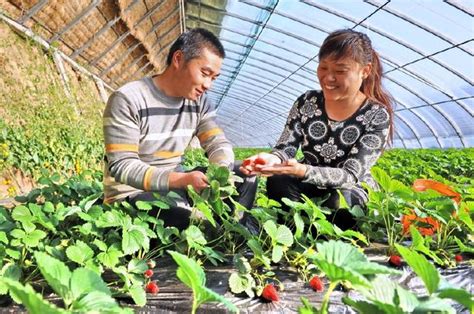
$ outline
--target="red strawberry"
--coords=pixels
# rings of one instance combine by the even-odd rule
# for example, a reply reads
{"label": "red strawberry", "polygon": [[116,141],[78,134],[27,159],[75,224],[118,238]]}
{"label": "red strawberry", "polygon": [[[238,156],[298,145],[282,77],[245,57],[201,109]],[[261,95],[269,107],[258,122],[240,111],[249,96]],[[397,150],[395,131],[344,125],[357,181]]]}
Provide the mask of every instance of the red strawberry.
{"label": "red strawberry", "polygon": [[396,267],[400,267],[402,263],[401,257],[396,255],[391,255],[388,262],[389,262],[389,264]]}
{"label": "red strawberry", "polygon": [[153,270],[151,269],[149,269],[144,272],[144,276],[147,278],[151,278],[153,274]]}
{"label": "red strawberry", "polygon": [[159,292],[159,288],[156,282],[152,281],[146,285],[145,289],[147,293],[156,294]]}
{"label": "red strawberry", "polygon": [[273,284],[267,284],[263,289],[261,296],[265,299],[269,301],[279,301],[279,297],[277,292]]}
{"label": "red strawberry", "polygon": [[261,158],[262,157],[257,157],[254,162],[254,163],[258,165],[262,165],[266,164],[266,163],[265,159]]}
{"label": "red strawberry", "polygon": [[318,276],[314,276],[309,282],[310,285],[314,291],[321,292],[324,290],[324,285],[320,278]]}
{"label": "red strawberry", "polygon": [[150,269],[154,269],[156,265],[155,261],[153,260],[149,260],[146,262],[148,266]]}
{"label": "red strawberry", "polygon": [[245,159],[242,163],[242,167],[245,167],[250,165],[251,164],[251,160],[249,159]]}
{"label": "red strawberry", "polygon": [[455,255],[455,260],[457,263],[461,263],[463,260],[463,259],[462,255],[458,254],[459,255]]}

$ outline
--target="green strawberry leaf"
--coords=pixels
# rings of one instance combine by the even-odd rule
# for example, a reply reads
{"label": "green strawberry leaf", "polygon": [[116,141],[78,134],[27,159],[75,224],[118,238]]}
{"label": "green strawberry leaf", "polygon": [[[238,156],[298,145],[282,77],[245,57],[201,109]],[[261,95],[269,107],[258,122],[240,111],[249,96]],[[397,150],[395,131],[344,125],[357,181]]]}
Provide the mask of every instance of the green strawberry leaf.
{"label": "green strawberry leaf", "polygon": [[474,253],[474,247],[470,247],[466,245],[460,240],[456,237],[454,235],[454,239],[455,241],[458,245],[461,252],[465,252]]}
{"label": "green strawberry leaf", "polygon": [[371,262],[362,262],[357,262],[351,263],[347,266],[352,270],[357,272],[363,275],[384,274],[401,274],[402,272],[393,268],[390,268],[380,264]]}
{"label": "green strawberry leaf", "polygon": [[442,313],[455,314],[456,310],[448,304],[445,300],[437,298],[432,297],[427,300],[422,302],[414,309],[413,313]]}
{"label": "green strawberry leaf", "polygon": [[318,309],[310,303],[310,302],[307,298],[303,297],[301,297],[301,301],[303,304],[303,306],[299,306],[298,309],[298,313],[301,314],[314,314],[319,313]]}
{"label": "green strawberry leaf", "polygon": [[62,297],[67,306],[69,305],[71,300],[71,294],[70,296],[69,286],[71,275],[69,268],[62,262],[52,257],[45,253],[36,251],[34,255],[41,273],[51,287],[58,295]]}
{"label": "green strawberry leaf", "polygon": [[239,309],[233,303],[228,300],[223,296],[206,287],[202,287],[201,291],[199,292],[198,305],[198,306],[204,303],[209,302],[217,302],[222,304],[226,306],[228,310],[232,311],[230,312],[238,313]]}
{"label": "green strawberry leaf", "polygon": [[23,239],[26,235],[26,232],[21,229],[15,229],[11,231],[10,234],[13,238],[19,239]]}
{"label": "green strawberry leaf", "polygon": [[341,266],[339,266],[326,260],[319,259],[315,259],[314,262],[318,267],[322,271],[326,274],[327,277],[331,282],[342,281],[346,280],[350,282],[354,285],[358,285],[364,287],[369,287],[370,283],[364,276],[348,268]]}
{"label": "green strawberry leaf", "polygon": [[139,210],[148,211],[152,209],[154,207],[149,202],[141,201],[137,201],[135,204],[135,205]]}
{"label": "green strawberry leaf", "polygon": [[[22,272],[21,268],[17,265],[13,263],[6,263],[3,267],[0,272],[0,278],[8,278],[12,280],[17,281],[21,278]],[[8,291],[8,286],[5,284],[0,280],[0,295],[6,294]]]}
{"label": "green strawberry leaf", "polygon": [[214,227],[216,227],[216,223],[214,217],[213,219],[213,214],[211,209],[209,205],[207,203],[203,202],[198,202],[195,206],[207,219],[211,224]]}
{"label": "green strawberry leaf", "polygon": [[148,265],[147,265],[145,260],[143,259],[133,258],[129,263],[127,267],[127,271],[130,273],[138,274],[141,275],[148,269]]}
{"label": "green strawberry leaf", "polygon": [[15,220],[24,223],[33,222],[37,219],[33,216],[32,217],[30,210],[26,207],[22,205],[20,205],[15,207],[12,211],[11,217]]}
{"label": "green strawberry leaf", "polygon": [[121,213],[114,209],[114,210],[104,212],[97,220],[96,223],[97,227],[101,228],[114,227],[122,227],[124,223],[124,220]]}
{"label": "green strawberry leaf", "polygon": [[296,226],[295,234],[295,238],[300,239],[304,230],[305,224],[300,214],[299,213],[295,213],[293,219],[294,217],[295,228]]}
{"label": "green strawberry leaf", "polygon": [[19,260],[21,256],[21,255],[20,251],[7,248],[6,250],[5,248],[5,253],[9,256],[15,260]]}
{"label": "green strawberry leaf", "polygon": [[414,293],[405,289],[398,285],[397,284],[396,291],[397,289],[398,301],[398,306],[402,309],[404,313],[410,313],[417,307],[420,302],[417,297]]}
{"label": "green strawberry leaf", "polygon": [[272,251],[272,260],[274,263],[278,263],[281,259],[283,255],[283,248],[285,248],[281,245],[274,245]]}
{"label": "green strawberry leaf", "polygon": [[[348,297],[343,297],[342,300],[344,304],[348,305],[359,313],[397,313],[393,311],[394,307],[388,305],[381,308],[377,305],[369,302],[367,301],[357,301],[353,300]],[[315,312],[306,312],[309,314]]]}
{"label": "green strawberry leaf", "polygon": [[8,239],[5,232],[4,231],[0,231],[0,242],[4,242],[3,243],[8,245],[9,243]]}
{"label": "green strawberry leaf", "polygon": [[8,288],[13,299],[17,302],[23,305],[28,311],[28,313],[35,314],[42,314],[46,313],[51,314],[59,314],[68,313],[43,299],[42,295],[36,292],[29,284],[23,285],[17,281],[7,278],[0,278],[0,282],[4,281],[3,282]]}
{"label": "green strawberry leaf", "polygon": [[288,247],[292,245],[293,243],[293,235],[291,231],[288,227],[284,225],[279,225],[277,231],[277,236],[273,239],[278,243]]}
{"label": "green strawberry leaf", "polygon": [[[222,296],[205,287],[206,279],[203,269],[198,265],[196,261],[182,254],[172,251],[168,251],[178,265],[177,276],[182,282],[193,290],[194,303],[198,306],[204,302],[215,301],[222,303],[230,310],[234,312],[238,312],[237,307]],[[193,308],[194,312],[197,309]]]}
{"label": "green strawberry leaf", "polygon": [[73,271],[71,278],[70,285],[71,292],[74,299],[80,299],[84,295],[89,293],[95,291],[101,292],[107,295],[111,295],[110,290],[107,285],[99,275],[91,270],[84,268],[78,268]]}
{"label": "green strawberry leaf", "polygon": [[94,239],[94,241],[92,242],[99,250],[103,252],[107,251],[107,244],[104,242],[98,239]]}
{"label": "green strawberry leaf", "polygon": [[423,281],[429,293],[430,294],[434,293],[438,288],[440,280],[440,276],[434,265],[429,262],[424,256],[416,252],[402,246],[395,244],[396,248],[403,258],[413,270]]}
{"label": "green strawberry leaf", "polygon": [[97,259],[105,266],[109,268],[112,268],[119,263],[120,259],[123,255],[123,253],[115,248],[112,247],[107,250],[107,252],[102,252],[97,255]]}
{"label": "green strawberry leaf", "polygon": [[269,220],[265,222],[263,226],[264,229],[273,241],[275,241],[278,235],[278,230],[276,225],[274,221]]}
{"label": "green strawberry leaf", "polygon": [[73,302],[71,310],[74,310],[80,312],[97,312],[98,310],[107,311],[120,310],[120,309],[115,299],[109,295],[99,291],[92,291],[80,299]]}
{"label": "green strawberry leaf", "polygon": [[149,246],[149,239],[146,235],[146,232],[140,227],[134,226],[127,230],[123,230],[122,247],[123,251],[126,255],[136,253],[142,246],[146,251]]}
{"label": "green strawberry leaf", "polygon": [[245,274],[250,273],[252,269],[249,263],[247,258],[243,256],[239,253],[238,252],[235,256],[234,254],[233,262],[240,274]]}
{"label": "green strawberry leaf", "polygon": [[232,292],[236,294],[238,294],[243,292],[248,288],[250,281],[248,277],[253,278],[247,274],[232,273],[229,278],[229,286]]}
{"label": "green strawberry leaf", "polygon": [[352,263],[359,262],[366,262],[367,258],[364,254],[357,250],[357,248],[347,243],[340,241],[331,240],[326,242],[320,243],[317,244],[317,259],[323,259],[330,263],[340,266],[347,266]]}
{"label": "green strawberry leaf", "polygon": [[354,238],[362,242],[367,245],[369,244],[365,235],[357,231],[356,231],[348,229],[343,231],[339,234],[340,237],[345,239],[350,240]]}
{"label": "green strawberry leaf", "polygon": [[129,290],[131,296],[135,303],[139,306],[145,306],[147,302],[146,295],[146,293],[142,285],[133,285]]}
{"label": "green strawberry leaf", "polygon": [[85,243],[79,240],[77,240],[75,245],[71,246],[69,246],[66,250],[66,254],[69,259],[81,265],[85,265],[86,261],[92,259],[94,255],[94,251]]}
{"label": "green strawberry leaf", "polygon": [[448,298],[453,300],[461,304],[472,312],[474,308],[474,306],[473,295],[471,294],[467,291],[463,289],[451,288],[447,288],[440,291],[438,291],[438,297],[441,298]]}
{"label": "green strawberry leaf", "polygon": [[199,247],[207,244],[207,241],[204,236],[200,229],[196,226],[194,225],[190,225],[184,232],[185,237],[187,242],[190,247],[195,248],[199,248]]}

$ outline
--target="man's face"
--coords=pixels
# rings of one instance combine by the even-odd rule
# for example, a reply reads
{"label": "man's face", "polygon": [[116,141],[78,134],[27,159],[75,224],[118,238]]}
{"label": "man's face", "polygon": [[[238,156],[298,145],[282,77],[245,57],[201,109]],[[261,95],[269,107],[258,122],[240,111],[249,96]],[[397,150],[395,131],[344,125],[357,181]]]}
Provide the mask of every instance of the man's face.
{"label": "man's face", "polygon": [[199,57],[190,60],[186,62],[184,59],[184,55],[181,54],[180,58],[175,59],[175,64],[177,67],[177,74],[180,80],[180,89],[182,93],[181,96],[190,100],[197,100],[206,91],[211,87],[213,81],[219,76],[223,59],[205,47],[203,48]]}

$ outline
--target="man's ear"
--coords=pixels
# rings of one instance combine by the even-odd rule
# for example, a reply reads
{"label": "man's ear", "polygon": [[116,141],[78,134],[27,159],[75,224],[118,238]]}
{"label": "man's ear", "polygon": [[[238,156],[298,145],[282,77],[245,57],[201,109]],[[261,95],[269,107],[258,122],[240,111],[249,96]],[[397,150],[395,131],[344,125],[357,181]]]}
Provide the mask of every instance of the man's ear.
{"label": "man's ear", "polygon": [[172,64],[175,68],[179,68],[184,62],[184,55],[182,51],[180,50],[178,50],[174,52],[172,59]]}

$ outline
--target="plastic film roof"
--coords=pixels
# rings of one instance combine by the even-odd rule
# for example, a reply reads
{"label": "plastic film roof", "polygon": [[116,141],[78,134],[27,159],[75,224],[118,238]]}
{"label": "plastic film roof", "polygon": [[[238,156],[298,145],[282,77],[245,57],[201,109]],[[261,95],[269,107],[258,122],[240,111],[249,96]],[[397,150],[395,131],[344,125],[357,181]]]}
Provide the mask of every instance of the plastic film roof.
{"label": "plastic film roof", "polygon": [[374,47],[380,54],[385,76],[383,84],[395,99],[395,128],[393,146],[406,148],[449,147],[474,147],[474,86],[473,37],[474,32],[473,1],[434,1],[406,0],[390,1],[368,0],[364,1],[348,0],[310,0],[222,1],[193,0],[186,3],[186,27],[205,27],[218,34],[226,50],[221,75],[215,82],[209,94],[218,107],[218,121],[234,145],[241,147],[264,147],[273,145],[281,134],[289,110],[298,96],[310,89],[320,89],[316,74],[319,47],[329,32],[343,28],[349,28],[366,33],[371,39]]}
{"label": "plastic film roof", "polygon": [[473,85],[474,71],[474,1],[464,0],[228,0],[87,0],[64,1],[42,0],[0,0],[0,17],[7,16],[22,26],[30,28],[50,44],[58,47],[67,57],[83,65],[112,88],[116,88],[129,81],[161,71],[170,46],[184,28],[203,27],[209,29],[219,36],[225,47],[227,55],[224,61],[221,75],[209,93],[218,108],[218,120],[233,144],[242,147],[266,147],[274,144],[282,131],[288,112],[296,98],[307,90],[320,88],[316,75],[318,48],[328,33],[341,28],[351,28],[368,34],[376,50],[380,53],[385,73],[384,85],[395,98],[395,129],[393,146],[409,148],[442,147],[474,147],[474,89]]}

